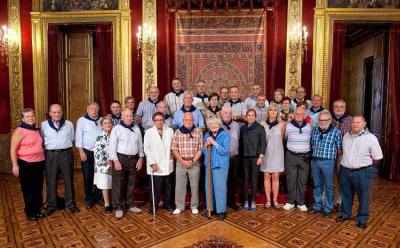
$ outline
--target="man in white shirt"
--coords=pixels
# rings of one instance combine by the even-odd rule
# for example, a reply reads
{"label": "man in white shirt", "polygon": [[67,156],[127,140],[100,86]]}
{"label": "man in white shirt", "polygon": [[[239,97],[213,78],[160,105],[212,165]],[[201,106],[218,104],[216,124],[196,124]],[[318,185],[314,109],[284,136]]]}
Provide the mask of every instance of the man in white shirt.
{"label": "man in white shirt", "polygon": [[183,94],[184,92],[182,83],[179,78],[173,78],[172,83],[173,91],[172,91],[165,95],[165,96],[164,100],[167,105],[169,110],[169,115],[170,113],[173,118],[175,113],[182,105],[183,103]]}
{"label": "man in white shirt", "polygon": [[74,176],[74,162],[72,149],[74,138],[74,128],[72,123],[62,117],[62,107],[58,104],[51,104],[49,110],[49,114],[50,118],[41,124],[41,133],[43,138],[46,151],[46,166],[47,192],[47,207],[46,216],[48,216],[54,212],[57,208],[57,181],[59,172],[62,175],[64,184],[65,207],[69,209],[72,213],[76,213],[80,211],[75,202],[74,195],[74,184],[73,180]]}
{"label": "man in white shirt", "polygon": [[88,208],[92,208],[100,199],[101,195],[101,191],[97,187],[93,185],[94,173],[94,155],[93,151],[96,138],[98,136],[102,133],[102,129],[100,124],[101,118],[98,114],[99,112],[99,105],[95,102],[90,102],[87,107],[87,114],[84,116],[79,118],[77,122],[75,145],[78,148],[81,161],[84,183],[84,191],[86,206]]}
{"label": "man in white shirt", "polygon": [[343,156],[341,162],[340,173],[340,192],[342,200],[341,209],[341,214],[336,220],[340,222],[351,219],[354,194],[357,193],[359,203],[357,217],[357,227],[366,229],[369,215],[369,196],[373,165],[378,163],[383,157],[382,151],[377,138],[366,129],[366,124],[364,116],[354,116],[352,119],[352,127],[351,131],[345,134],[343,138]]}
{"label": "man in white shirt", "polygon": [[313,127],[318,127],[318,119],[319,113],[326,109],[322,106],[322,97],[318,95],[314,95],[312,98],[312,105],[306,111],[306,115],[311,117]]}
{"label": "man in white shirt", "polygon": [[112,172],[112,197],[113,205],[116,210],[115,214],[116,218],[122,218],[124,213],[123,211],[127,209],[132,212],[137,213],[141,212],[141,210],[133,205],[133,194],[135,186],[136,178],[138,172],[142,166],[144,156],[141,131],[138,126],[133,123],[133,117],[131,109],[125,109],[122,113],[121,122],[112,129],[110,137],[109,148],[109,158],[115,163]]}
{"label": "man in white shirt", "polygon": [[196,94],[193,99],[193,105],[203,113],[203,111],[207,108],[209,104],[209,100],[208,96],[206,92],[206,85],[205,81],[201,80],[200,82],[199,80],[196,86],[196,90],[197,90]]}
{"label": "man in white shirt", "polygon": [[226,102],[224,106],[228,106],[231,107],[233,116],[232,115],[232,119],[238,122],[246,122],[246,117],[247,107],[245,103],[240,99],[240,95],[239,88],[236,86],[231,86],[229,92],[230,99]]}

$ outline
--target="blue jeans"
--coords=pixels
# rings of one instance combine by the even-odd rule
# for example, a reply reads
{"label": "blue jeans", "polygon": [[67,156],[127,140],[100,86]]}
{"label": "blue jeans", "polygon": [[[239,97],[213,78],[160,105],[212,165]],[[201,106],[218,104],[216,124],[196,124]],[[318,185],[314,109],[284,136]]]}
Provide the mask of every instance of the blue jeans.
{"label": "blue jeans", "polygon": [[[222,213],[226,212],[227,198],[227,181],[229,169],[229,167],[227,168],[212,168],[211,173],[212,178],[211,197],[211,210],[215,210],[216,208],[216,213]],[[207,172],[207,167],[205,167],[205,189],[206,201],[207,203],[208,195],[208,180],[209,180]]]}
{"label": "blue jeans", "polygon": [[351,218],[354,195],[355,191],[357,193],[359,202],[357,218],[356,218],[358,222],[365,223],[368,221],[369,213],[369,195],[371,180],[372,172],[372,166],[364,167],[356,170],[352,170],[342,166],[341,165],[339,174],[340,178],[340,192],[342,199],[341,212],[342,218]]}
{"label": "blue jeans", "polygon": [[[333,180],[335,164],[335,160],[317,160],[313,159],[311,162],[312,177],[314,185],[313,193],[314,199],[313,209],[319,211],[323,208],[323,212],[329,213],[332,211],[334,202]],[[322,196],[325,189],[325,201],[326,202],[322,203]]]}
{"label": "blue jeans", "polygon": [[99,190],[94,184],[93,186],[94,174],[94,153],[95,152],[84,149],[84,151],[87,157],[87,161],[81,162],[83,175],[84,183],[84,197],[86,204],[90,205],[99,202],[99,201],[101,197],[101,190]]}

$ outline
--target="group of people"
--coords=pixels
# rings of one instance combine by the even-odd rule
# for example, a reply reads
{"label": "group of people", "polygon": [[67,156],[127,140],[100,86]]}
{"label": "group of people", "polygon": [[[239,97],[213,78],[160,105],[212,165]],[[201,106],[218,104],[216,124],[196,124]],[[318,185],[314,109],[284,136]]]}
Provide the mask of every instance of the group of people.
{"label": "group of people", "polygon": [[[342,100],[335,100],[332,113],[323,108],[321,96],[316,95],[307,101],[305,87],[297,87],[295,99],[285,97],[282,89],[276,89],[270,103],[262,93],[262,87],[256,84],[252,86],[252,94],[242,102],[238,86],[222,87],[219,93],[207,94],[206,84],[203,80],[196,84],[196,94],[183,89],[182,81],[176,78],[172,82],[173,90],[160,101],[158,87],[152,87],[149,91],[149,97],[141,102],[136,110],[134,97],[126,97],[123,109],[121,103],[115,100],[110,103],[110,115],[99,117],[99,104],[92,102],[87,105],[87,113],[77,121],[75,134],[72,123],[62,117],[62,107],[56,103],[50,106],[49,119],[43,122],[40,129],[35,128],[35,118],[33,109],[24,109],[21,116],[22,123],[13,133],[11,144],[11,155],[14,176],[19,176],[25,203],[25,212],[28,220],[36,220],[44,214],[48,216],[57,209],[57,180],[59,173],[63,177],[65,189],[65,207],[72,212],[79,212],[74,196],[73,143],[78,150],[82,166],[84,185],[84,197],[87,209],[103,200],[106,213],[114,212],[117,218],[123,217],[125,210],[137,213],[143,211],[134,204],[134,191],[138,173],[145,161],[147,174],[151,177],[150,211],[157,211],[162,197],[163,207],[175,214],[184,212],[188,178],[191,192],[190,208],[193,214],[198,214],[201,172],[202,168],[209,168],[211,173],[205,173],[205,198],[213,213],[221,220],[225,218],[227,205],[235,210],[241,208],[250,211],[256,210],[256,193],[258,189],[259,171],[263,172],[266,198],[265,208],[282,208],[289,211],[296,206],[299,210],[322,214],[326,217],[330,216],[334,208],[334,177],[338,178],[336,204],[341,209],[337,221],[344,221],[351,218],[353,199],[356,191],[359,199],[357,224],[361,229],[366,227],[369,213],[368,202],[372,168],[383,156],[377,138],[367,130],[364,117],[360,115],[352,116],[346,115],[346,103]],[[278,203],[279,177],[284,172],[286,176],[287,202],[283,204]],[[313,184],[313,203],[310,209],[305,206],[305,193],[310,173]],[[42,183],[44,170],[47,182],[47,210],[42,214]],[[241,205],[236,200],[237,186],[240,169],[243,171]]]}

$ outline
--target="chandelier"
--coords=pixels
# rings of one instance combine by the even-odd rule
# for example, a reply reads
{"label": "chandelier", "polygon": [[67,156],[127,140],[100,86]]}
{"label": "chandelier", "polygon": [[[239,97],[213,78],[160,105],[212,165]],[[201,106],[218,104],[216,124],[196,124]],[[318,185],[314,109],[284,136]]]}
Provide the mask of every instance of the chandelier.
{"label": "chandelier", "polygon": [[300,22],[297,22],[297,24],[293,26],[292,30],[289,33],[289,44],[290,50],[295,51],[298,56],[299,52],[301,55],[302,63],[307,62],[307,58],[308,42],[307,40],[308,36],[308,32],[306,26],[301,27],[301,26]]}
{"label": "chandelier", "polygon": [[138,52],[137,59],[140,60],[140,54],[144,52],[148,56],[152,58],[155,56],[154,51],[154,49],[156,45],[156,33],[151,26],[146,23],[144,23],[143,30],[141,26],[138,27],[138,30],[136,34],[137,40],[137,48]]}

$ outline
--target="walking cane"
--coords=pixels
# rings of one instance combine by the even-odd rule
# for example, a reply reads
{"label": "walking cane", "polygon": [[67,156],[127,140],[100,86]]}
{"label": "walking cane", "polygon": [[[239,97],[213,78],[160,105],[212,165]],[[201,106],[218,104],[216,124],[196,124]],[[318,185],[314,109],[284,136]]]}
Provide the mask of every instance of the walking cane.
{"label": "walking cane", "polygon": [[151,180],[152,188],[151,186],[152,192],[152,201],[153,215],[153,219],[155,219],[155,206],[154,191],[154,186],[153,175],[154,173],[151,167]]}
{"label": "walking cane", "polygon": [[211,186],[212,188],[211,179],[211,146],[210,144],[207,148],[208,154],[208,159],[207,174],[209,181],[208,179],[208,184],[207,205],[207,213],[208,219],[211,219]]}

